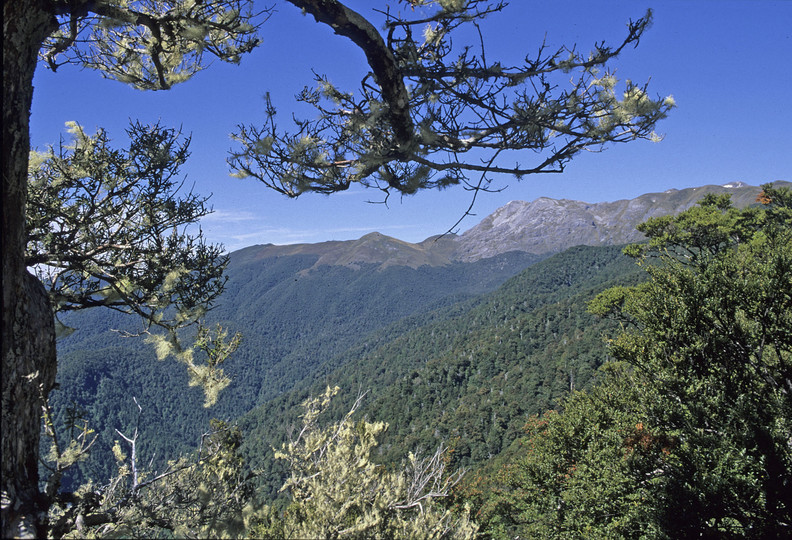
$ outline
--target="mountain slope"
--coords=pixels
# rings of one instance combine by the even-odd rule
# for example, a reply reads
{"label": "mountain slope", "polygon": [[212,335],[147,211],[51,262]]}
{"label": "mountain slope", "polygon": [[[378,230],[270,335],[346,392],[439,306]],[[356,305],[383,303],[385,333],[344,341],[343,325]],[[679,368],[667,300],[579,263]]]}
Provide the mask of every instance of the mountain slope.
{"label": "mountain slope", "polygon": [[[169,457],[195,446],[211,417],[234,418],[292,388],[299,380],[314,380],[325,362],[352,346],[370,332],[408,316],[453,303],[492,290],[508,278],[540,258],[526,253],[511,253],[471,263],[449,262],[442,266],[423,265],[416,267],[361,262],[360,248],[345,259],[346,264],[317,264],[323,255],[308,247],[286,249],[263,247],[249,248],[232,254],[227,288],[215,309],[206,317],[209,324],[217,322],[244,335],[241,347],[222,367],[232,380],[212,409],[204,409],[201,390],[188,387],[185,368],[172,360],[156,361],[153,348],[141,339],[123,338],[112,329],[135,329],[135,320],[102,310],[91,310],[68,317],[65,322],[79,330],[59,343],[59,389],[51,393],[56,419],[65,424],[69,408],[77,407],[100,437],[92,460],[79,464],[84,476],[107,478],[114,466],[110,453],[116,430],[132,429],[136,408],[133,397],[144,407],[140,446],[146,456]],[[368,243],[378,243],[385,237],[369,235]]]}
{"label": "mountain slope", "polygon": [[[207,322],[219,322],[245,336],[241,347],[223,367],[233,380],[212,410],[203,409],[201,391],[188,387],[184,368],[171,361],[156,362],[152,348],[138,340],[121,338],[112,329],[136,327],[134,322],[106,310],[87,311],[68,318],[67,323],[81,330],[59,342],[59,389],[51,394],[56,417],[64,422],[69,407],[77,407],[101,436],[96,453],[104,449],[106,455],[81,466],[95,478],[106,478],[113,463],[109,453],[116,429],[127,430],[135,418],[134,396],[145,407],[141,449],[164,458],[195,445],[210,417],[232,419],[270,401],[285,409],[285,402],[276,400],[296,387],[304,391],[314,383],[351,375],[360,387],[389,388],[403,378],[405,366],[437,365],[441,370],[489,339],[466,319],[485,320],[471,311],[489,299],[477,298],[547,255],[538,255],[574,244],[623,242],[638,237],[631,227],[648,216],[683,209],[707,191],[733,192],[739,205],[752,202],[760,188],[707,186],[703,188],[646,195],[631,201],[594,204],[540,199],[531,203],[512,202],[461,236],[434,237],[413,245],[375,232],[353,241],[285,246],[252,246],[231,254],[228,288]],[[548,276],[535,280],[524,302],[535,302],[545,294],[557,295],[556,285],[546,285],[559,279],[579,288],[582,282],[570,268],[556,264],[543,270]],[[557,389],[569,385],[558,380],[535,394],[546,396],[531,407],[553,406]],[[382,411],[387,413],[389,402],[402,403],[412,393],[392,394],[383,392]],[[415,330],[433,322],[452,326],[435,328],[430,340]],[[508,303],[491,311],[499,315],[502,307],[515,313],[524,309]],[[441,388],[440,376],[426,373],[422,378]],[[588,368],[572,376],[577,384],[584,384]],[[439,414],[434,396],[422,400]],[[464,379],[466,385],[485,383],[474,377]],[[596,236],[582,234],[583,229],[597,230]],[[456,353],[446,339],[462,347]],[[368,354],[380,346],[376,360]],[[508,367],[509,379],[519,380]],[[471,399],[462,394],[452,399]],[[580,307],[565,307],[569,313]]]}
{"label": "mountain slope", "polygon": [[[420,243],[409,243],[377,233],[370,233],[356,240],[282,246],[255,246],[241,250],[246,258],[297,255],[317,255],[315,266],[336,265],[359,268],[361,264],[374,264],[381,268],[392,266],[407,266],[415,269],[424,266],[443,266],[456,262],[472,262],[515,251],[547,256],[577,245],[615,245],[641,241],[644,237],[635,229],[638,224],[652,217],[678,213],[693,205],[706,193],[728,193],[737,207],[753,204],[761,191],[760,187],[737,182],[719,186],[713,185],[645,194],[633,199],[596,203],[541,197],[531,202],[513,201],[500,208],[463,234],[432,237]],[[775,185],[792,185],[788,182],[778,181]]]}
{"label": "mountain slope", "polygon": [[443,441],[454,449],[453,464],[460,466],[476,465],[496,454],[516,437],[529,416],[556,406],[572,385],[579,388],[589,384],[596,368],[606,359],[602,335],[613,323],[595,318],[586,312],[586,302],[607,286],[636,282],[639,270],[617,247],[577,247],[533,265],[493,292],[472,300],[404,320],[377,332],[325,365],[326,374],[314,382],[303,380],[294,390],[276,398],[245,415],[241,422],[247,437],[243,449],[251,466],[267,471],[264,478],[273,497],[281,480],[279,464],[272,461],[271,446],[277,447],[298,423],[299,403],[312,394],[319,394],[326,385],[339,385],[344,391],[332,404],[331,415],[343,415],[361,390],[369,392],[362,412],[370,418],[390,423],[378,456],[384,462],[397,462],[410,451],[431,450]]}

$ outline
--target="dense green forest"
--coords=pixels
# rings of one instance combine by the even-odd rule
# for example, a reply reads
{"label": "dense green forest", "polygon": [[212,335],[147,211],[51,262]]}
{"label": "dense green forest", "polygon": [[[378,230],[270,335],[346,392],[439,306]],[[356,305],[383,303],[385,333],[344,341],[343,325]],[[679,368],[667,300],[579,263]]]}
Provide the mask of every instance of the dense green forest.
{"label": "dense green forest", "polygon": [[59,341],[59,388],[52,393],[51,403],[58,425],[65,427],[67,416],[77,410],[100,436],[100,442],[89,460],[80,463],[64,478],[66,487],[85,478],[107,478],[115,466],[109,450],[117,436],[114,431],[129,426],[137,411],[132,396],[143,406],[141,451],[160,460],[193,449],[212,417],[232,420],[283,393],[303,379],[314,380],[329,361],[357,343],[369,333],[408,316],[451,305],[493,289],[540,257],[517,252],[471,263],[458,263],[435,267],[378,266],[370,263],[354,269],[346,266],[314,266],[318,256],[252,257],[255,247],[231,254],[226,291],[207,319],[210,324],[219,322],[243,335],[241,346],[223,366],[233,381],[210,410],[203,407],[203,391],[187,385],[188,378],[182,367],[172,361],[157,361],[153,347],[141,338],[126,338],[113,330],[137,330],[139,323],[133,318],[97,310],[76,313],[62,319],[78,331]]}
{"label": "dense green forest", "polygon": [[[586,313],[585,303],[607,284],[634,281],[637,271],[617,247],[593,248],[579,247],[531,266],[490,294],[478,295],[502,275],[531,260],[527,254],[512,254],[476,263],[414,270],[405,267],[373,268],[322,267],[300,275],[316,259],[295,257],[230,267],[227,291],[212,317],[244,333],[243,345],[225,367],[233,382],[212,409],[202,408],[202,391],[186,387],[186,377],[174,363],[154,360],[151,345],[131,338],[121,338],[108,330],[123,320],[107,317],[95,326],[89,314],[72,318],[80,329],[64,345],[61,389],[53,393],[52,406],[61,426],[74,406],[100,435],[100,445],[89,460],[77,464],[75,480],[108,477],[115,465],[109,450],[117,436],[115,430],[131,425],[137,412],[132,396],[143,405],[141,452],[145,455],[171,456],[192,449],[212,416],[230,420],[247,413],[241,421],[245,435],[244,453],[252,467],[271,467],[271,441],[283,439],[302,401],[331,383],[345,390],[333,403],[332,414],[342,415],[359,388],[371,392],[361,411],[392,424],[380,449],[383,461],[417,447],[428,449],[443,441],[466,441],[454,448],[455,464],[464,467],[491,457],[515,437],[528,415],[552,408],[571,386],[585,387],[605,357],[602,334],[607,324]],[[275,492],[283,479],[276,473],[266,480]],[[492,396],[481,397],[484,386]],[[437,283],[447,283],[447,293]]]}
{"label": "dense green forest", "polygon": [[487,295],[398,322],[370,336],[344,354],[328,362],[326,374],[314,382],[306,379],[300,387],[249,412],[240,422],[247,434],[242,450],[252,467],[275,467],[270,474],[261,475],[273,496],[281,484],[279,464],[270,460],[272,446],[278,446],[298,422],[299,404],[310,395],[319,393],[327,385],[337,385],[345,391],[333,402],[328,416],[340,419],[352,404],[359,389],[369,392],[360,412],[389,424],[376,458],[387,464],[416,449],[431,450],[444,441],[453,449],[453,465],[459,467],[478,464],[495,455],[516,436],[530,415],[555,407],[572,386],[587,387],[597,367],[607,359],[602,334],[611,325],[586,313],[586,303],[607,285],[634,283],[640,276],[631,262],[617,247],[595,248],[581,246],[533,265]]}
{"label": "dense green forest", "polygon": [[[238,452],[248,470],[255,470],[258,502],[276,499],[289,471],[284,461],[274,459],[272,449],[286,442],[300,421],[301,402],[332,384],[343,389],[328,406],[323,422],[340,421],[353,404],[359,390],[367,391],[358,414],[388,424],[371,456],[375,464],[397,464],[411,452],[430,452],[440,444],[448,446],[447,465],[453,471],[481,465],[518,437],[529,416],[554,407],[573,388],[587,387],[607,355],[601,335],[613,325],[586,312],[586,303],[606,286],[639,281],[640,273],[618,247],[579,247],[533,264],[490,293],[475,294],[517,266],[532,262],[522,253],[449,268],[369,268],[323,267],[301,274],[315,259],[286,258],[229,268],[228,305],[222,303],[215,312],[251,325],[249,330],[267,336],[273,328],[256,326],[273,315],[263,316],[261,306],[273,310],[288,305],[278,324],[292,316],[304,318],[299,330],[324,327],[337,330],[333,342],[325,331],[316,342],[329,342],[342,352],[322,358],[323,349],[313,350],[318,366],[311,372],[304,366],[294,366],[290,391],[255,397],[265,377],[255,378],[255,364],[237,376],[228,365],[234,381],[211,410],[201,408],[202,392],[191,388],[192,400],[160,399],[163,386],[172,386],[173,397],[185,394],[186,379],[172,363],[154,361],[151,345],[112,335],[108,330],[124,320],[109,317],[95,323],[103,332],[66,342],[61,380],[64,388],[74,389],[67,403],[57,391],[52,402],[57,422],[65,426],[73,405],[100,435],[91,459],[78,463],[69,482],[112,477],[118,465],[110,449],[122,433],[137,423],[137,409],[132,397],[145,406],[140,421],[140,456],[173,456],[193,449],[208,424],[206,417],[235,403],[262,403],[237,420],[241,436]],[[410,305],[401,300],[397,277],[425,308],[404,318]],[[366,326],[361,313],[377,313],[380,329],[355,335],[354,329]],[[243,365],[263,338],[245,340],[249,352],[234,359]],[[304,302],[290,300],[296,278],[307,292]],[[338,298],[350,310],[346,328],[338,324]],[[433,287],[420,291],[414,277],[435,277]],[[455,284],[451,293],[438,299],[438,281]],[[128,368],[137,361],[152,368],[147,377]],[[71,319],[88,326],[95,322],[85,315]],[[292,338],[295,347],[309,348],[298,334]],[[229,395],[231,390],[253,387],[244,395]],[[98,345],[109,338],[121,341],[113,346]],[[375,294],[387,282],[389,296]],[[281,498],[275,507],[282,508],[289,500]],[[461,289],[466,273],[471,284]],[[85,351],[86,344],[94,343],[95,349]],[[276,303],[281,294],[288,304]]]}
{"label": "dense green forest", "polygon": [[527,423],[524,435],[481,474],[470,477],[461,497],[478,509],[477,519],[485,536],[500,538],[527,537],[784,538],[792,531],[792,455],[789,444],[792,426],[792,191],[765,187],[761,208],[734,209],[727,196],[707,195],[699,205],[679,215],[652,219],[640,227],[650,240],[625,251],[646,269],[649,279],[637,286],[608,288],[589,305],[592,312],[621,321],[608,347],[615,360],[606,364],[601,380],[589,391],[572,393],[563,403],[563,413],[550,412]]}

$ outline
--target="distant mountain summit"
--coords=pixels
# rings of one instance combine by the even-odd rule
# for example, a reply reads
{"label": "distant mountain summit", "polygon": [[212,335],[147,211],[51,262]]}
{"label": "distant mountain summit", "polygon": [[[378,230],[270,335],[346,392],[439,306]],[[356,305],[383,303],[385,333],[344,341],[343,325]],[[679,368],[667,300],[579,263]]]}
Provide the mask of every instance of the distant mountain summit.
{"label": "distant mountain summit", "polygon": [[[244,264],[258,260],[295,256],[313,257],[315,261],[311,268],[326,266],[342,266],[357,269],[364,265],[376,264],[382,269],[392,266],[404,266],[413,268],[444,266],[452,263],[456,244],[454,235],[439,237],[432,237],[417,244],[403,241],[377,232],[371,232],[356,240],[342,241],[333,241],[305,244],[277,245],[271,244],[250,246],[234,252],[231,257],[235,264]],[[307,268],[303,273],[311,270]]]}
{"label": "distant mountain summit", "polygon": [[[707,193],[729,193],[737,206],[746,206],[755,202],[762,188],[739,182],[722,184],[645,194],[633,199],[596,203],[541,197],[531,202],[512,201],[500,208],[463,234],[429,238],[417,244],[406,242],[375,232],[352,241],[334,241],[310,244],[252,246],[235,253],[235,258],[255,259],[296,255],[313,255],[317,257],[314,267],[326,265],[356,268],[364,264],[374,264],[384,268],[395,266],[418,268],[422,266],[442,266],[457,262],[472,262],[515,251],[539,255],[550,255],[578,245],[601,246],[641,241],[643,237],[636,229],[637,225],[652,217],[678,213],[692,206]],[[776,185],[792,186],[790,182],[778,181]]]}

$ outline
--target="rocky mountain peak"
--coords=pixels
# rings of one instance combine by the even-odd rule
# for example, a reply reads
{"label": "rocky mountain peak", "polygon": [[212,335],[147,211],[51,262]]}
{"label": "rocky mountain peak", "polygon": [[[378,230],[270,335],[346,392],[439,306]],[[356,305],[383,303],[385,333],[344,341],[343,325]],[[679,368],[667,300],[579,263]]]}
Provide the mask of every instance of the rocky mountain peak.
{"label": "rocky mountain peak", "polygon": [[[535,254],[549,254],[559,252],[577,245],[610,245],[640,241],[644,237],[635,229],[638,224],[652,217],[680,212],[692,206],[707,193],[729,193],[737,207],[754,203],[762,188],[740,182],[732,182],[719,186],[713,185],[679,190],[671,189],[661,193],[649,193],[633,199],[596,203],[541,197],[531,202],[512,201],[497,210],[458,238],[456,250],[452,255],[453,260],[472,261],[493,256],[510,251],[523,251]],[[777,182],[782,185],[791,185],[787,182]]]}

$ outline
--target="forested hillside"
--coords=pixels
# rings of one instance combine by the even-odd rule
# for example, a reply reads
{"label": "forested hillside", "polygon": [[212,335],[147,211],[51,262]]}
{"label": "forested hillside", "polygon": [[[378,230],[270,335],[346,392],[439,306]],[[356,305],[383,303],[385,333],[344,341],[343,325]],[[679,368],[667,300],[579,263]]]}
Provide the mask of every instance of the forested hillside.
{"label": "forested hillside", "polygon": [[217,306],[207,317],[209,324],[219,322],[244,336],[241,346],[223,367],[232,380],[212,409],[203,408],[203,391],[188,387],[184,368],[171,360],[157,361],[153,347],[141,338],[122,338],[114,329],[136,330],[135,321],[114,313],[88,310],[63,319],[78,331],[59,341],[59,388],[52,393],[51,403],[59,425],[65,425],[71,410],[76,409],[101,436],[90,459],[77,465],[87,477],[106,478],[114,467],[110,449],[116,436],[115,429],[126,429],[137,413],[133,397],[143,406],[140,452],[160,460],[194,448],[212,417],[231,420],[290,389],[296,383],[305,379],[313,381],[324,363],[358,342],[368,333],[406,317],[472,297],[492,289],[540,257],[524,253],[511,253],[473,263],[451,263],[444,266],[386,266],[370,263],[355,266],[325,265],[314,267],[319,257],[316,253],[258,258],[251,255],[261,249],[250,248],[232,254],[226,290]]}
{"label": "forested hillside", "polygon": [[760,206],[737,210],[726,196],[709,195],[686,213],[649,220],[640,227],[650,241],[624,250],[646,270],[647,280],[633,287],[614,287],[602,292],[589,306],[594,313],[620,321],[619,329],[612,333],[609,349],[614,361],[607,363],[597,384],[590,391],[575,392],[564,401],[563,413],[550,412],[527,423],[524,435],[480,474],[470,476],[460,498],[475,508],[481,535],[486,538],[788,538],[792,529],[792,401],[789,390],[792,386],[792,191],[764,186]]}
{"label": "forested hillside", "polygon": [[294,391],[274,399],[246,415],[241,422],[246,438],[242,451],[251,466],[268,472],[260,477],[274,495],[281,482],[282,465],[271,461],[271,447],[278,447],[298,424],[299,404],[311,394],[318,395],[326,385],[342,387],[342,393],[333,403],[329,414],[339,418],[348,410],[360,391],[368,392],[360,410],[372,418],[391,424],[379,449],[379,461],[393,462],[410,451],[432,452],[441,442],[451,446],[454,466],[474,466],[495,455],[517,437],[529,416],[558,406],[559,399],[569,393],[571,387],[586,388],[606,356],[602,335],[611,324],[586,313],[586,303],[607,286],[632,283],[640,278],[634,265],[617,247],[578,247],[535,264],[487,295],[402,321],[367,337],[364,341],[326,364],[325,375],[314,382],[306,378]]}
{"label": "forested hillside", "polygon": [[[342,526],[335,517],[363,515],[409,536],[424,525],[403,513],[377,517],[380,506],[405,510],[426,501],[426,513],[418,514],[432,526],[487,538],[564,537],[572,530],[579,537],[690,537],[702,532],[731,537],[781,538],[789,528],[789,450],[790,318],[792,298],[789,190],[765,186],[759,205],[737,210],[726,196],[710,194],[699,205],[679,215],[651,219],[640,227],[651,240],[626,247],[577,247],[535,263],[490,292],[451,301],[452,295],[366,334],[317,362],[309,374],[234,421],[238,429],[218,422],[208,439],[217,449],[206,465],[176,477],[177,484],[148,490],[140,505],[166,505],[171,493],[192,493],[211,484],[212,512],[223,516],[219,526],[269,538]],[[124,364],[108,366],[99,355],[84,358],[100,369],[83,387],[105,388]],[[266,291],[290,280],[308,279],[323,267],[307,271],[268,262],[283,273]],[[357,288],[379,274],[393,279],[399,267],[369,268]],[[119,422],[134,425],[134,415],[96,408],[89,413],[115,415]],[[254,276],[247,272],[235,298],[243,298]],[[167,438],[147,430],[143,435],[165,448]],[[347,277],[362,268],[323,268]],[[415,485],[428,485],[431,497],[421,500]],[[162,399],[158,414],[177,416]],[[117,444],[112,451],[119,463],[125,460]],[[112,463],[94,462],[93,474]]]}

